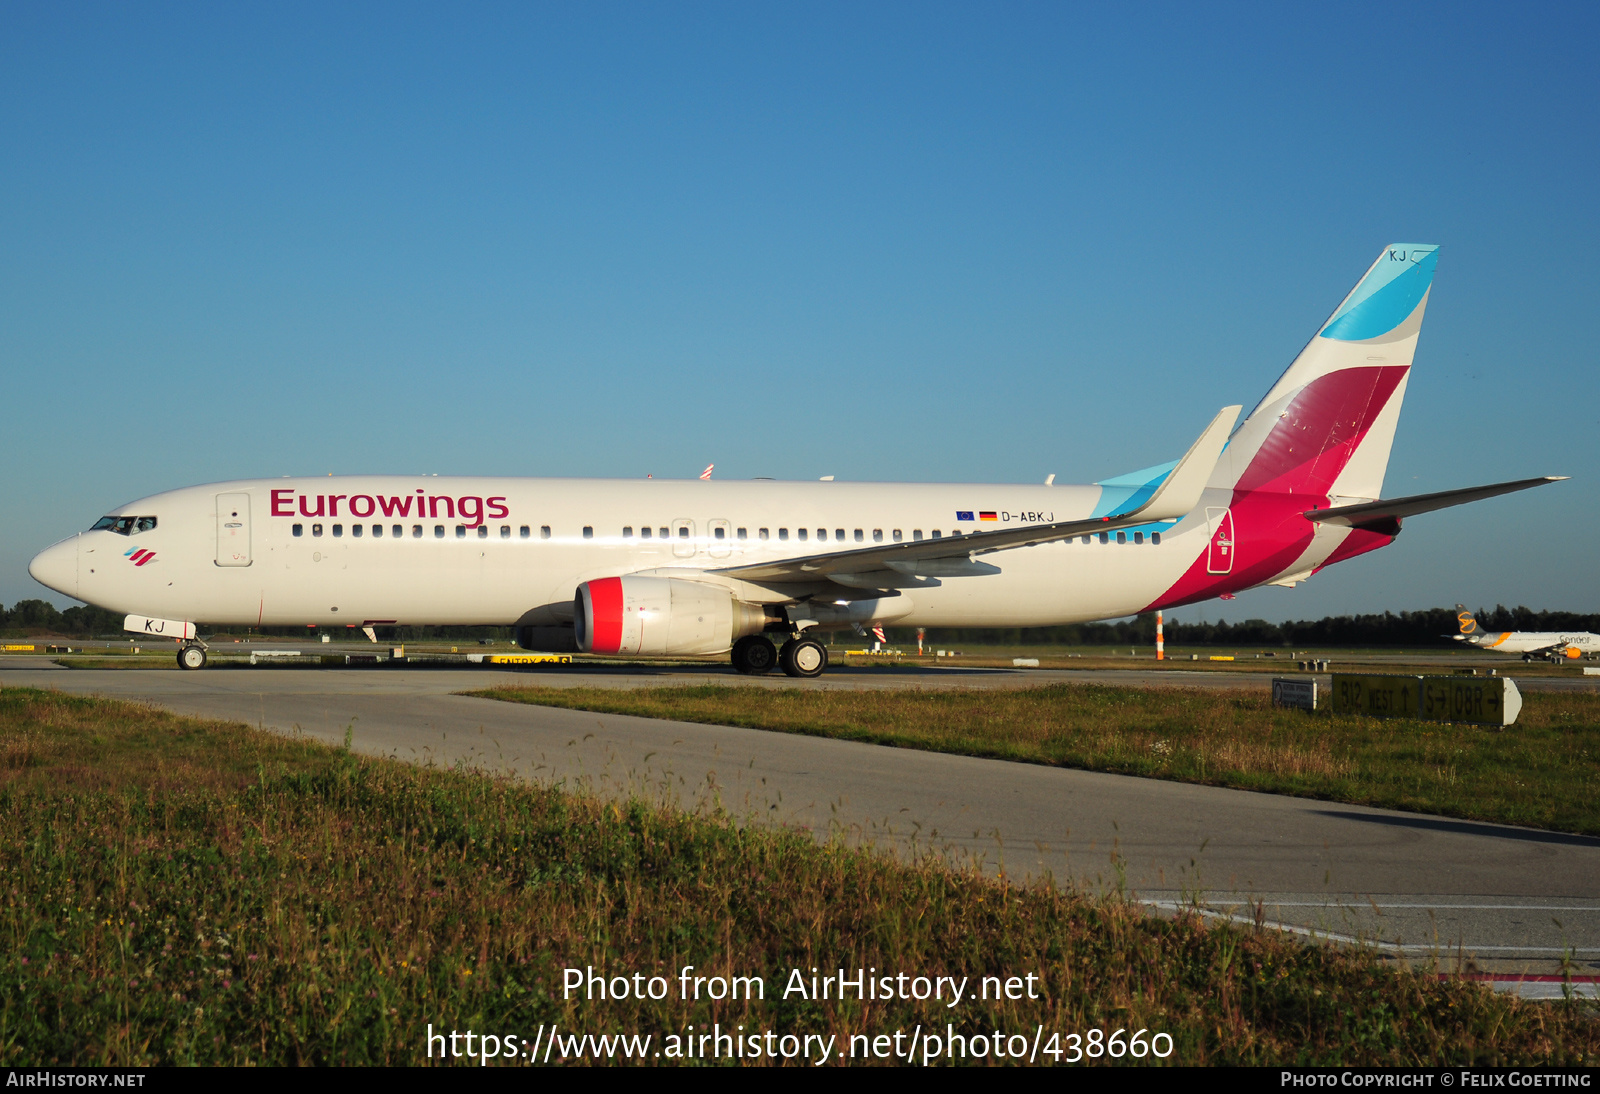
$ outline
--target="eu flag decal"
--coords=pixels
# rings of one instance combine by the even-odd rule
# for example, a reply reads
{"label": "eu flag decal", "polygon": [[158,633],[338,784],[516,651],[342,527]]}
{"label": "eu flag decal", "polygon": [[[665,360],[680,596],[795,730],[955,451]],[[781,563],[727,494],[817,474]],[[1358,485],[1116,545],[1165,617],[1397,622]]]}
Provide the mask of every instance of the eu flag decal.
{"label": "eu flag decal", "polygon": [[973,511],[957,511],[955,520],[970,522],[975,520]]}

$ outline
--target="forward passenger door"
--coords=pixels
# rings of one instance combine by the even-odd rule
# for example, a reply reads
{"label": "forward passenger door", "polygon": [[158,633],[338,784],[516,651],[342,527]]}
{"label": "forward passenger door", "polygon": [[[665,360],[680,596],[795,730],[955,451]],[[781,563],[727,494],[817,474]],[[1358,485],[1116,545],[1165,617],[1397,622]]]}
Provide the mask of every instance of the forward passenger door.
{"label": "forward passenger door", "polygon": [[250,496],[246,493],[225,493],[216,496],[216,546],[215,565],[227,567],[246,567],[251,565],[251,541]]}

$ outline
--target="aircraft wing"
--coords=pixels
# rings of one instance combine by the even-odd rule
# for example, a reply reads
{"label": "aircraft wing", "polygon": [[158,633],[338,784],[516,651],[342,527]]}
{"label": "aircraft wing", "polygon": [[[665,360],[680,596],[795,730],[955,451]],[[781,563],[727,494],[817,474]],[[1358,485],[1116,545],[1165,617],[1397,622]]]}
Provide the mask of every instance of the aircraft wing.
{"label": "aircraft wing", "polygon": [[1391,535],[1398,530],[1401,518],[1420,514],[1564,480],[1567,476],[1548,476],[1536,478],[1374,502],[1305,511],[1304,517],[1315,522],[1385,531]]}
{"label": "aircraft wing", "polygon": [[887,544],[717,569],[710,572],[755,582],[815,581],[822,577],[855,588],[908,588],[923,584],[929,578],[998,574],[998,568],[975,560],[978,555],[1185,516],[1196,507],[1242,407],[1232,406],[1223,408],[1150,498],[1135,508],[1098,517],[926,540]]}

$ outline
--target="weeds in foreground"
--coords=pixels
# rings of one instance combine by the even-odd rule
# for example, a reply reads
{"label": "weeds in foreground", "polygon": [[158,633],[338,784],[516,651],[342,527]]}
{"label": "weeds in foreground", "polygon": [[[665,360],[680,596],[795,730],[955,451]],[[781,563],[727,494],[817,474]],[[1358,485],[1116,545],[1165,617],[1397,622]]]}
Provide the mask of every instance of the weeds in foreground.
{"label": "weeds in foreground", "polygon": [[[1369,956],[1311,947],[1269,932],[1150,917],[1137,908],[1037,885],[1017,888],[929,861],[909,864],[797,834],[458,772],[424,769],[125,704],[30,690],[0,689],[0,894],[0,1064],[425,1063],[427,1026],[533,1038],[542,1024],[595,1033],[679,1034],[711,1025],[847,1038],[950,1027],[965,1034],[1147,1030],[1172,1036],[1172,1063],[1592,1062],[1600,1052],[1600,1026],[1579,1004],[1534,1005],[1468,984],[1390,969]],[[959,976],[1037,977],[1038,997],[982,1002],[816,1000],[782,995],[792,969]],[[564,998],[563,970],[590,967],[606,975],[660,975],[675,988],[665,1000]],[[762,998],[681,1000],[675,978],[686,965],[703,977],[762,976]]]}

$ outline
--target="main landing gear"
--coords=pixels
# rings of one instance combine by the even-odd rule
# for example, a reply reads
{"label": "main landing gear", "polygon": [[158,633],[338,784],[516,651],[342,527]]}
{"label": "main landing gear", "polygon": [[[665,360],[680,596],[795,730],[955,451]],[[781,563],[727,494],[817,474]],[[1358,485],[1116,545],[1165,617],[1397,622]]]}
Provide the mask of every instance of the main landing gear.
{"label": "main landing gear", "polygon": [[814,640],[799,635],[784,644],[779,654],[779,663],[786,675],[799,678],[809,678],[819,676],[827,666],[828,658],[826,648]]}
{"label": "main landing gear", "polygon": [[766,635],[751,635],[739,639],[732,648],[731,661],[737,672],[749,675],[765,675],[776,665],[789,677],[808,678],[819,676],[827,667],[828,659],[826,648],[816,641],[803,636],[796,636],[785,642],[780,651]]}
{"label": "main landing gear", "polygon": [[732,648],[731,659],[734,667],[740,674],[755,675],[763,675],[769,672],[778,661],[778,652],[772,641],[764,635],[750,635],[739,639]]}
{"label": "main landing gear", "polygon": [[189,643],[181,646],[177,654],[177,662],[180,668],[186,670],[198,670],[206,666],[207,660],[207,655],[205,647],[197,643]]}

